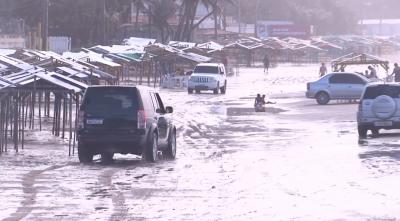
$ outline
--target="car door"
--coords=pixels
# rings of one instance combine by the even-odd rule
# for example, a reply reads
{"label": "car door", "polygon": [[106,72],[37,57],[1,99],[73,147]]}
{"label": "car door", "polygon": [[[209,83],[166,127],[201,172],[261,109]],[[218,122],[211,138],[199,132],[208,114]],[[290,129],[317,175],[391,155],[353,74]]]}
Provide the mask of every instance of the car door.
{"label": "car door", "polygon": [[349,90],[347,82],[347,74],[343,74],[339,73],[341,74],[336,74],[332,75],[329,79],[328,89],[330,93],[330,97],[333,99],[340,99],[348,97],[348,92]]}
{"label": "car door", "polygon": [[360,99],[363,91],[367,82],[359,76],[353,74],[349,74],[347,77],[349,92],[349,96],[354,99]]}
{"label": "car door", "polygon": [[152,101],[156,111],[155,120],[157,121],[158,131],[159,141],[163,142],[167,140],[168,128],[168,122],[166,118],[166,111],[162,101],[158,93],[152,93],[154,92],[151,93]]}

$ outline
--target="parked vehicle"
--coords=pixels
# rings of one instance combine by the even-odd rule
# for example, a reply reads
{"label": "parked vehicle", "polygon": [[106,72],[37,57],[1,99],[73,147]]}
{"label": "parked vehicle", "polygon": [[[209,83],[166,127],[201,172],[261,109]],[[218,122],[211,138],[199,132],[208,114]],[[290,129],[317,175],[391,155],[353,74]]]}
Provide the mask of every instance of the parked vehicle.
{"label": "parked vehicle", "polygon": [[372,81],[363,76],[359,74],[347,73],[331,73],[322,77],[318,80],[314,82],[307,83],[307,88],[306,97],[309,98],[316,99],[317,103],[323,105],[328,104],[330,100],[351,100],[360,99],[362,93],[366,85]]}
{"label": "parked vehicle", "polygon": [[207,90],[212,90],[214,94],[218,94],[220,92],[225,95],[227,87],[227,80],[225,67],[223,64],[211,63],[201,63],[196,66],[189,80],[188,85],[188,92],[190,95],[194,91],[197,93]]}
{"label": "parked vehicle", "polygon": [[140,155],[149,161],[154,162],[158,160],[158,151],[162,151],[167,157],[174,159],[176,155],[176,128],[171,120],[172,107],[165,107],[161,98],[158,93],[146,87],[112,86],[94,86],[88,88],[84,96],[80,109],[78,121],[78,154],[80,162],[85,163],[91,162],[95,154],[101,154],[102,160],[107,161],[112,160],[114,153]]}
{"label": "parked vehicle", "polygon": [[373,134],[378,134],[380,129],[400,129],[400,85],[395,83],[389,84],[377,83],[375,84],[371,84],[366,87],[362,95],[357,113],[358,133],[360,137],[366,137],[368,130],[371,130]]}

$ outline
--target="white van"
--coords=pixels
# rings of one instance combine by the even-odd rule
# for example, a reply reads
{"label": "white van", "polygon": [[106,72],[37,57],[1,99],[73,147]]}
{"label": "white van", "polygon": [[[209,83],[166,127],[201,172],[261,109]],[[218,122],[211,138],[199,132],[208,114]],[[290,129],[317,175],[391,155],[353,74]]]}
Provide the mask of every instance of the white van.
{"label": "white van", "polygon": [[188,85],[188,92],[190,95],[194,91],[197,93],[207,90],[212,90],[214,94],[218,94],[220,91],[222,94],[226,94],[227,82],[225,66],[219,63],[201,63],[196,66],[189,80]]}

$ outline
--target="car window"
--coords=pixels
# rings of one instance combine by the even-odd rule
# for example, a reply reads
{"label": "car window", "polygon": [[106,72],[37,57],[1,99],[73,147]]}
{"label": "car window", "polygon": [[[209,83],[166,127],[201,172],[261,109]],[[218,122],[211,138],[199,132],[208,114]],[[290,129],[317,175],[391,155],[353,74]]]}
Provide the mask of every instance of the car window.
{"label": "car window", "polygon": [[157,93],[155,93],[159,106],[162,111],[165,112],[165,108],[161,98],[159,94]]}
{"label": "car window", "polygon": [[334,74],[336,75],[332,75],[329,80],[329,84],[330,83],[334,84],[347,83],[347,79],[345,74]]}
{"label": "car window", "polygon": [[390,85],[378,85],[376,86],[372,86],[367,88],[364,95],[363,99],[374,99],[379,96],[384,95],[391,96],[389,97],[395,98],[399,98],[400,96],[400,86]]}
{"label": "car window", "polygon": [[152,101],[150,92],[146,91],[143,91],[143,93],[141,93],[143,98],[142,103],[143,101],[144,108],[146,111],[147,112],[154,112],[153,102]]}
{"label": "car window", "polygon": [[111,87],[109,88],[105,87],[103,88],[90,88],[87,90],[83,104],[84,109],[87,116],[102,117],[128,117],[137,118],[137,111],[139,107],[138,93],[136,88],[115,88]]}
{"label": "car window", "polygon": [[151,97],[154,109],[155,110],[159,109],[160,107],[156,97],[154,93],[151,93]]}
{"label": "car window", "polygon": [[337,75],[333,75],[329,80],[330,83],[337,84],[366,84],[366,83],[362,78],[352,74],[335,74]]}
{"label": "car window", "polygon": [[218,71],[218,67],[216,66],[196,66],[194,70],[194,73],[203,73],[216,74],[220,73]]}
{"label": "car window", "polygon": [[364,80],[357,76],[355,75],[349,74],[346,76],[348,83],[355,84],[366,84],[366,82]]}

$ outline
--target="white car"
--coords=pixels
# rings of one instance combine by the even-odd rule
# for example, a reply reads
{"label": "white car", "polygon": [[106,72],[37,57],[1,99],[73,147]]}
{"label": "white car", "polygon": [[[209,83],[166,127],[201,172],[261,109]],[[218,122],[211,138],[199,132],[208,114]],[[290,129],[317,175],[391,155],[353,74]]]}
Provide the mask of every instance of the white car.
{"label": "white car", "polygon": [[363,76],[359,74],[349,73],[331,73],[322,77],[318,80],[314,82],[307,83],[307,88],[306,97],[309,98],[316,99],[317,103],[323,105],[327,104],[331,100],[356,100],[360,99],[362,93],[366,85],[372,81]]}
{"label": "white car", "polygon": [[357,115],[358,133],[361,138],[365,138],[369,129],[374,134],[378,134],[380,129],[400,129],[400,84],[390,83],[391,84],[378,83],[374,83],[367,86],[364,91],[361,98]]}
{"label": "white car", "polygon": [[215,63],[201,63],[196,66],[188,82],[188,92],[190,95],[194,91],[197,93],[207,90],[212,90],[214,94],[218,94],[220,92],[225,95],[226,91],[227,85],[227,80],[225,67],[223,64]]}

